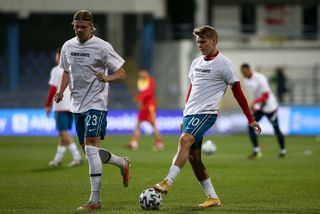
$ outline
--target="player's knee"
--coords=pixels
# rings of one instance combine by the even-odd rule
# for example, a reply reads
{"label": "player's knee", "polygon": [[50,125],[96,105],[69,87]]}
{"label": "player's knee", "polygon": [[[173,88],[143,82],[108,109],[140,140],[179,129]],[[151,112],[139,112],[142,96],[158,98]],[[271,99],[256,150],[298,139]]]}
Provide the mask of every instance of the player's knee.
{"label": "player's knee", "polygon": [[67,131],[62,131],[59,133],[62,144],[66,145],[70,143],[69,140],[69,135]]}
{"label": "player's knee", "polygon": [[99,137],[86,137],[85,140],[85,145],[88,146],[95,146],[97,147],[99,143],[100,139],[99,141]]}
{"label": "player's knee", "polygon": [[188,147],[189,149],[194,142],[195,141],[193,136],[189,134],[184,134],[180,137],[180,141],[179,142],[181,147],[183,148]]}

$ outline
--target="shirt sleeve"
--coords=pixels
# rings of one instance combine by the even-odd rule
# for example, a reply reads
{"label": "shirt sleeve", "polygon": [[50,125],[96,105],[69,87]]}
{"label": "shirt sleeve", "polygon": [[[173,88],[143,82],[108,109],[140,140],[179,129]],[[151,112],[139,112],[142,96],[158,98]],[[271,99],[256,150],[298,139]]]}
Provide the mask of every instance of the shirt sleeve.
{"label": "shirt sleeve", "polygon": [[52,69],[50,74],[49,85],[53,86],[58,87],[60,83],[59,82],[59,78],[56,72],[56,68],[58,67],[56,67]]}
{"label": "shirt sleeve", "polygon": [[222,73],[222,78],[227,84],[232,86],[235,82],[239,81],[239,78],[236,72],[235,67],[232,63],[228,63]]}
{"label": "shirt sleeve", "polygon": [[262,76],[260,76],[262,77],[258,79],[259,83],[259,86],[262,93],[269,92],[270,92],[270,89],[268,81],[266,77]]}
{"label": "shirt sleeve", "polygon": [[190,80],[191,80],[193,76],[193,72],[195,63],[195,59],[191,64],[189,70],[188,76]]}
{"label": "shirt sleeve", "polygon": [[123,65],[125,61],[113,48],[110,44],[108,44],[106,56],[106,59],[105,57],[107,67],[111,72],[115,72],[116,71],[123,66]]}
{"label": "shirt sleeve", "polygon": [[66,45],[64,44],[61,50],[60,61],[59,65],[63,70],[68,71],[69,71],[70,64],[68,62],[67,58]]}

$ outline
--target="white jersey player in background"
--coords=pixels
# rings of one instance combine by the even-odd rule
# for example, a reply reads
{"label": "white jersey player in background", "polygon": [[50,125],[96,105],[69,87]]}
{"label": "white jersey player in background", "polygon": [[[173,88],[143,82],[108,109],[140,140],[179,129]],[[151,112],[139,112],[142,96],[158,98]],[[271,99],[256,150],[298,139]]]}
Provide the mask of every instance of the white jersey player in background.
{"label": "white jersey player in background", "polygon": [[189,72],[189,77],[191,82],[186,105],[185,104],[182,132],[179,141],[178,150],[172,162],[168,175],[159,183],[154,185],[154,188],[161,193],[167,193],[173,182],[180,172],[185,163],[189,160],[196,177],[207,196],[207,200],[198,206],[205,208],[221,205],[220,199],[214,189],[211,180],[207,171],[201,160],[201,146],[204,133],[215,123],[219,111],[218,106],[228,86],[232,87],[233,94],[248,120],[248,124],[255,129],[259,134],[261,131],[260,126],[251,115],[249,107],[241,89],[240,83],[235,70],[234,66],[230,60],[217,50],[218,35],[215,29],[210,26],[204,26],[199,28],[195,28],[193,33],[196,38],[196,42],[202,54],[192,62]]}
{"label": "white jersey player in background", "polygon": [[99,148],[101,140],[104,139],[107,123],[107,109],[109,82],[119,82],[125,78],[125,72],[123,68],[124,60],[117,54],[109,43],[93,35],[94,28],[93,17],[90,11],[86,10],[81,10],[74,13],[72,25],[77,36],[65,42],[62,48],[60,65],[64,71],[60,90],[55,97],[57,103],[63,101],[63,93],[69,84],[71,92],[71,110],[75,115],[77,135],[80,143],[83,148],[89,163],[89,170],[91,189],[91,194],[88,202],[80,206],[78,209],[83,209],[92,210],[101,208],[100,196],[100,192],[102,169],[102,163],[106,163],[115,165],[119,168],[122,175],[123,185],[127,187],[131,178],[129,172],[130,160],[125,157],[120,157],[111,153],[107,150]]}
{"label": "white jersey player in background", "polygon": [[73,120],[73,116],[70,110],[70,90],[68,89],[64,91],[64,95],[65,99],[62,102],[58,103],[53,102],[53,98],[56,93],[60,88],[61,81],[63,72],[63,69],[58,66],[60,57],[61,48],[57,48],[55,56],[55,61],[57,65],[53,67],[50,74],[49,85],[49,90],[46,104],[45,105],[45,110],[48,117],[52,109],[54,111],[56,124],[56,128],[59,132],[60,142],[57,148],[56,154],[53,160],[49,162],[49,166],[53,166],[55,167],[61,165],[62,159],[67,149],[72,153],[73,159],[67,166],[71,167],[81,165],[82,163],[82,159],[80,155],[79,151],[71,136],[70,136],[68,132],[72,127]]}
{"label": "white jersey player in background", "polygon": [[[272,125],[277,138],[280,149],[279,158],[284,158],[286,154],[285,141],[284,136],[279,128],[278,115],[277,116],[278,103],[269,85],[267,78],[262,74],[251,70],[250,65],[246,63],[241,66],[241,71],[244,77],[245,77],[244,82],[247,88],[253,96],[254,100],[250,108],[253,110],[253,115],[256,121],[260,121],[263,116],[266,116]],[[247,158],[251,159],[260,158],[262,155],[262,153],[258,143],[258,139],[256,134],[252,128],[248,126],[250,138],[253,145],[253,153]]]}

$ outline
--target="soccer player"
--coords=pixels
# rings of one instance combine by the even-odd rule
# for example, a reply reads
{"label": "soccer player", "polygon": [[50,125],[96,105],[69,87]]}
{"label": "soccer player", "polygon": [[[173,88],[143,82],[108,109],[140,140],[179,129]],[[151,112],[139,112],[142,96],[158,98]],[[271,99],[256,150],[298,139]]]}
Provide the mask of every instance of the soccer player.
{"label": "soccer player", "polygon": [[102,168],[102,163],[112,164],[119,167],[123,180],[123,185],[127,187],[131,178],[129,174],[130,160],[126,157],[120,157],[107,150],[100,148],[100,144],[104,137],[106,131],[107,121],[107,105],[108,99],[109,83],[119,82],[125,78],[126,74],[123,68],[124,60],[116,53],[111,44],[93,35],[94,28],[93,17],[91,12],[87,10],[79,10],[73,16],[73,20],[72,24],[75,32],[75,37],[65,42],[62,48],[60,65],[64,71],[60,91],[56,94],[55,99],[58,104],[63,98],[63,93],[69,84],[71,95],[71,110],[75,116],[77,136],[88,160],[91,189],[91,194],[88,202],[80,206],[78,209],[92,210],[101,208],[100,195],[100,191]]}
{"label": "soccer player", "polygon": [[58,65],[59,64],[61,48],[57,48],[55,56],[55,61],[57,65],[51,70],[49,82],[49,90],[47,100],[45,106],[45,110],[48,116],[50,115],[51,109],[53,109],[55,115],[56,127],[59,132],[60,142],[57,148],[56,154],[53,160],[49,162],[49,166],[55,167],[61,165],[61,162],[67,148],[71,153],[73,157],[73,159],[67,166],[71,167],[76,166],[82,165],[82,159],[80,155],[79,151],[76,145],[73,141],[73,138],[69,135],[68,130],[70,130],[72,126],[73,120],[73,116],[70,110],[70,90],[68,89],[64,91],[64,95],[65,99],[62,102],[58,103],[53,102],[54,95],[56,94],[57,90],[59,90],[63,71]]}
{"label": "soccer player", "polygon": [[184,165],[189,160],[195,175],[207,196],[207,200],[198,206],[205,208],[213,206],[220,206],[221,202],[212,184],[211,180],[207,171],[201,160],[201,146],[204,133],[215,123],[219,111],[218,106],[229,84],[231,86],[233,94],[246,117],[250,126],[260,133],[261,129],[259,125],[252,116],[245,97],[241,88],[239,79],[236,74],[235,68],[231,61],[221,53],[217,49],[218,36],[216,30],[212,27],[207,25],[199,28],[195,28],[193,33],[196,38],[196,43],[203,55],[194,59],[189,70],[189,77],[191,82],[184,111],[183,128],[179,141],[178,150],[173,160],[168,174],[161,182],[154,185],[154,188],[158,191],[166,194]]}
{"label": "soccer player", "polygon": [[138,102],[140,109],[138,113],[137,121],[131,141],[128,147],[133,150],[137,150],[138,146],[138,142],[140,137],[140,127],[142,122],[145,121],[149,122],[153,128],[154,132],[155,139],[154,150],[161,150],[165,147],[162,142],[160,133],[156,126],[156,111],[155,88],[155,81],[149,74],[146,69],[141,69],[138,74],[139,76],[137,84],[138,89],[140,93],[133,98]]}
{"label": "soccer player", "polygon": [[[260,121],[263,116],[266,116],[272,125],[277,138],[280,149],[279,157],[284,158],[286,154],[285,141],[284,136],[281,131],[279,127],[277,112],[278,104],[276,99],[273,93],[270,88],[267,78],[262,74],[251,70],[250,65],[246,63],[241,66],[241,71],[244,77],[245,77],[244,82],[250,92],[253,96],[254,100],[250,108],[253,110],[253,115],[256,121]],[[248,128],[251,141],[253,145],[253,153],[247,158],[252,159],[261,157],[262,153],[258,143],[258,139],[256,134],[254,130],[249,126]]]}

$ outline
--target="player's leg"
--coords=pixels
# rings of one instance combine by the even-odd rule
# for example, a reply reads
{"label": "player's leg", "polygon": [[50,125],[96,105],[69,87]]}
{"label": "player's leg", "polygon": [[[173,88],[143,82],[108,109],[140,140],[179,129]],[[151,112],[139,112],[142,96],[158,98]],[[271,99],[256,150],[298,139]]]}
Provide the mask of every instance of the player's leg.
{"label": "player's leg", "polygon": [[57,147],[56,153],[54,157],[54,159],[49,162],[49,166],[57,166],[61,165],[61,162],[63,157],[65,153],[67,148],[67,144],[65,140],[65,132],[67,132],[66,129],[67,129],[64,122],[66,121],[62,112],[55,112],[55,116],[56,128],[59,132],[59,143]]}
{"label": "player's leg", "polygon": [[121,157],[116,155],[112,153],[106,149],[102,148],[100,148],[99,151],[100,158],[102,163],[107,164],[109,164],[117,166],[120,170],[120,172],[122,176],[123,182],[124,187],[128,187],[131,177],[129,171],[130,165],[131,167],[131,162],[129,158],[127,157]]}
{"label": "player's leg", "polygon": [[173,159],[173,163],[169,170],[169,171],[166,177],[159,183],[154,185],[154,188],[158,191],[165,194],[168,192],[169,188],[173,183],[173,182],[180,172],[182,168],[188,160],[189,156],[189,152],[191,145],[195,142],[195,138],[190,134],[188,133],[184,133],[180,136],[178,150],[176,154]]}
{"label": "player's leg", "polygon": [[82,159],[80,155],[80,153],[72,137],[68,132],[67,129],[70,130],[72,127],[73,120],[73,116],[72,113],[68,112],[63,112],[64,116],[65,114],[65,119],[64,123],[66,130],[63,131],[59,134],[61,134],[61,138],[69,151],[70,151],[73,157],[73,160],[67,165],[70,167],[82,165]]}
{"label": "player's leg", "polygon": [[189,159],[189,161],[192,167],[193,171],[205,193],[207,197],[207,200],[203,203],[198,205],[201,207],[205,208],[213,206],[218,206],[222,205],[217,194],[215,191],[208,173],[201,159],[201,147],[199,148],[192,148],[197,144],[193,144],[193,145],[190,150]]}
{"label": "player's leg", "polygon": [[90,182],[91,186],[91,194],[88,202],[80,206],[78,209],[97,209],[101,208],[100,197],[100,181],[102,170],[102,165],[100,168],[99,163],[95,157],[98,156],[94,153],[96,153],[97,148],[94,146],[89,145],[91,141],[92,140],[85,137],[86,129],[86,114],[74,113],[75,118],[75,122],[76,130],[79,142],[83,150],[86,155],[89,165]]}
{"label": "player's leg", "polygon": [[100,137],[85,137],[85,150],[89,165],[89,172],[91,188],[91,192],[88,205],[89,204],[93,204],[100,206],[100,188],[101,184],[102,168],[102,164],[99,155]]}
{"label": "player's leg", "polygon": [[280,149],[279,157],[281,158],[285,157],[287,151],[286,150],[285,144],[285,140],[284,136],[281,131],[279,125],[277,111],[274,112],[270,114],[267,114],[268,119],[272,125],[275,133],[277,137],[278,142]]}
{"label": "player's leg", "polygon": [[153,148],[153,149],[157,151],[159,150],[163,150],[164,148],[164,144],[162,142],[161,136],[160,132],[156,126],[156,109],[154,105],[150,105],[147,110],[148,110],[148,115],[147,120],[151,125],[153,128],[154,133],[155,141]]}
{"label": "player's leg", "polygon": [[133,150],[137,150],[138,146],[138,144],[141,133],[140,130],[141,122],[138,118],[138,120],[133,132],[133,136],[132,136],[130,144],[127,145],[128,148]]}
{"label": "player's leg", "polygon": [[[131,161],[126,157],[121,157],[117,155],[114,154],[106,149],[102,148],[99,148],[98,151],[101,164],[102,163],[107,164],[111,164],[117,166],[120,170],[120,174],[121,172],[124,187],[128,187],[131,177],[129,172],[130,164],[131,166]],[[102,121],[98,123],[100,124],[99,133],[96,135],[101,137],[99,138],[103,140],[106,133],[107,121],[105,116]]]}
{"label": "player's leg", "polygon": [[[250,139],[253,146],[253,151],[248,157],[248,159],[251,159],[260,158],[262,155],[261,149],[258,142],[258,137],[256,131],[250,126],[248,126],[248,130]],[[253,114],[253,116],[257,122],[260,121],[264,114],[260,111],[255,111]]]}
{"label": "player's leg", "polygon": [[[106,112],[94,110],[90,110],[86,112],[79,115],[82,117],[76,118],[76,128],[78,136],[84,136],[84,149],[88,160],[89,166],[89,172],[91,188],[91,192],[90,197],[87,203],[79,207],[78,209],[97,209],[101,208],[100,197],[100,191],[102,171],[102,165],[101,160],[99,154],[99,148],[101,139],[100,135],[101,128],[106,122]],[[78,134],[78,130],[84,132]]]}
{"label": "player's leg", "polygon": [[198,115],[193,115],[184,117],[183,122],[183,132],[180,138],[179,143],[178,150],[173,160],[173,164],[170,169],[168,174],[163,181],[155,185],[154,188],[160,192],[167,193],[169,189],[175,179],[180,172],[182,168],[189,159],[189,154],[191,146],[195,143],[197,137],[201,138],[206,131],[213,125],[216,119],[217,115],[203,114]]}
{"label": "player's leg", "polygon": [[164,145],[162,141],[161,135],[159,130],[156,126],[155,124],[152,124],[154,132],[155,139],[155,143],[153,147],[155,151],[156,150],[157,151],[162,150],[164,149]]}

